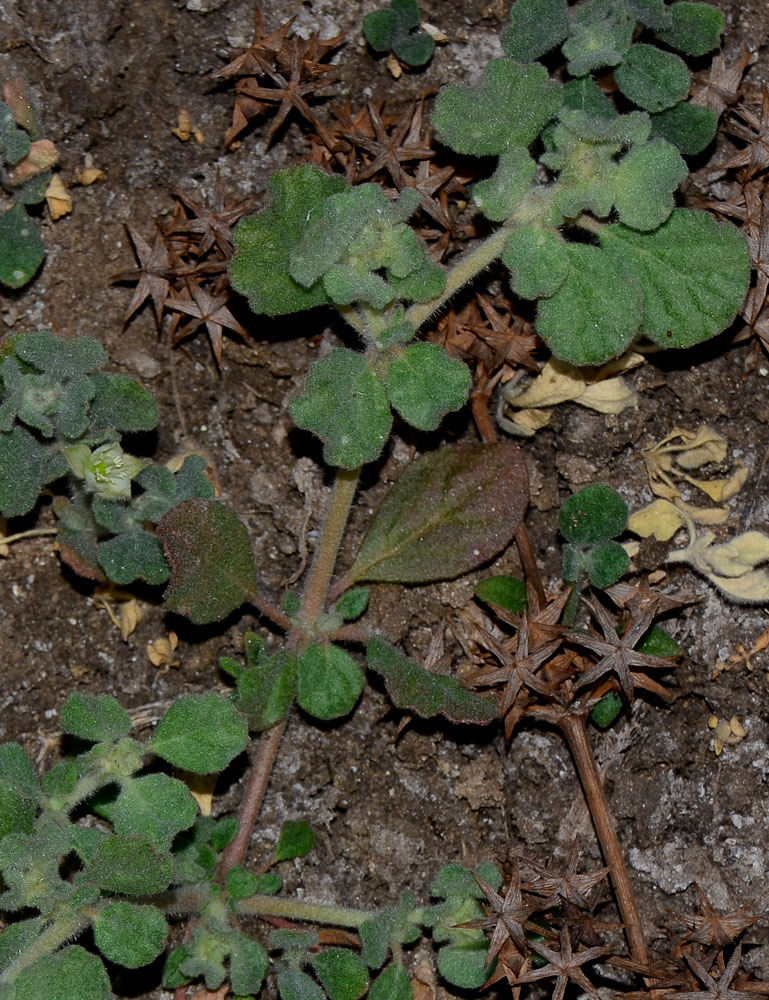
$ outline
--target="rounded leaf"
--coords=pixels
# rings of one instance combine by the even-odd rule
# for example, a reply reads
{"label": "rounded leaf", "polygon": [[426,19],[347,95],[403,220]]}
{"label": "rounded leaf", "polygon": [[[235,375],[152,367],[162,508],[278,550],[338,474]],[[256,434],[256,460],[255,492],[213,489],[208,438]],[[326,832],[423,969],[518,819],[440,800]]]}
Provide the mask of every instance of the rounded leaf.
{"label": "rounded leaf", "polygon": [[702,56],[719,47],[721,34],[724,30],[724,15],[717,7],[709,3],[698,3],[682,2],[673,4],[668,8],[671,16],[671,25],[658,33],[661,39],[670,46],[679,50],[692,57]]}
{"label": "rounded leaf", "polygon": [[93,742],[111,742],[127,735],[131,728],[131,718],[114,697],[107,695],[92,695],[75,692],[69,696],[62,708],[60,723],[62,730],[71,735]]}
{"label": "rounded leaf", "polygon": [[534,61],[553,49],[565,39],[568,33],[570,20],[567,0],[516,0],[510,12],[510,23],[502,30],[501,43],[507,57],[524,62]]}
{"label": "rounded leaf", "polygon": [[297,699],[300,706],[313,717],[324,720],[336,718],[347,714],[352,710],[360,695],[363,687],[363,678],[360,668],[345,651],[336,646],[318,643],[309,648],[299,659],[298,669]]}
{"label": "rounded leaf", "polygon": [[511,216],[525,195],[530,191],[536,169],[536,163],[524,147],[513,147],[500,155],[497,169],[491,177],[473,185],[471,190],[474,201],[485,215],[493,221],[503,221]]}
{"label": "rounded leaf", "polygon": [[671,107],[688,96],[690,83],[689,72],[681,57],[640,42],[632,47],[622,63],[615,71],[616,82],[623,94],[640,107],[650,112],[658,112]]}
{"label": "rounded leaf", "polygon": [[630,567],[630,559],[624,548],[616,541],[611,540],[597,544],[588,554],[586,562],[587,572],[592,585],[600,589],[605,589],[618,582],[621,577],[627,573]]}
{"label": "rounded leaf", "polygon": [[657,138],[631,149],[617,166],[614,177],[615,189],[614,203],[621,222],[633,228],[646,231],[658,228],[669,216],[674,208],[673,193],[688,175],[688,168],[676,148],[664,139]]}
{"label": "rounded leaf", "polygon": [[172,705],[158,725],[150,745],[152,751],[175,766],[199,774],[219,773],[246,748],[248,741],[247,721],[230,701],[218,694],[210,692],[202,695],[191,695],[180,699]]}
{"label": "rounded leaf", "polygon": [[576,545],[589,546],[605,540],[613,539],[624,531],[627,525],[628,513],[627,504],[617,492],[604,484],[594,484],[583,489],[566,500],[559,515],[559,528],[564,538]]}
{"label": "rounded leaf", "polygon": [[159,850],[169,850],[174,836],[194,823],[197,810],[196,802],[185,784],[164,774],[151,774],[125,782],[112,809],[111,818],[116,833],[127,836],[141,834],[148,836]]}
{"label": "rounded leaf", "polygon": [[20,202],[16,202],[12,207],[0,215],[0,283],[12,288],[19,288],[30,281],[44,260],[46,253],[45,243],[25,208]]}
{"label": "rounded leaf", "polygon": [[55,1000],[109,1000],[112,996],[109,979],[105,967],[99,958],[76,944],[41,959],[20,973],[15,984],[14,1000],[37,1000],[52,996],[52,984],[55,984]]}
{"label": "rounded leaf", "polygon": [[365,37],[375,52],[381,53],[391,51],[395,34],[396,18],[394,13],[390,8],[383,10],[374,11],[364,16],[362,26]]}
{"label": "rounded leaf", "polygon": [[305,821],[289,821],[282,823],[279,839],[274,852],[274,860],[279,861],[302,857],[309,853],[315,847],[315,836],[310,824]]}
{"label": "rounded leaf", "polygon": [[614,690],[610,690],[600,699],[592,709],[590,713],[590,720],[601,729],[605,729],[615,720],[622,710],[623,702],[621,698]]}
{"label": "rounded leaf", "polygon": [[570,268],[567,244],[557,233],[535,226],[527,226],[514,229],[506,244],[501,259],[510,272],[510,284],[513,291],[522,298],[530,299],[552,296],[564,282]]}
{"label": "rounded leaf", "polygon": [[480,581],[475,589],[475,597],[484,602],[504,609],[512,614],[519,615],[523,614],[527,606],[527,587],[523,580],[505,575],[500,575]]}
{"label": "rounded leaf", "polygon": [[717,127],[717,118],[712,109],[693,104],[686,101],[682,101],[672,107],[651,116],[652,126],[652,135],[662,137],[678,148],[681,153],[686,156],[696,155],[706,148],[714,138]]}
{"label": "rounded leaf", "polygon": [[416,67],[425,65],[432,56],[435,44],[433,39],[426,31],[419,31],[411,34],[407,34],[397,38],[392,49],[400,61],[409,66]]}
{"label": "rounded leaf", "polygon": [[349,950],[337,948],[332,948],[319,952],[312,961],[317,975],[331,1000],[358,1000],[366,991],[368,984],[368,970],[358,956]]}
{"label": "rounded leaf", "polygon": [[128,968],[138,968],[152,962],[164,949],[168,928],[163,914],[154,906],[118,902],[105,906],[97,915],[93,923],[94,941],[106,959]]}
{"label": "rounded leaf", "polygon": [[368,996],[368,1000],[413,1000],[413,994],[411,984],[405,969],[399,964],[394,964],[385,969],[377,978],[371,986]]}
{"label": "rounded leaf", "polygon": [[446,413],[461,408],[467,400],[472,384],[472,379],[468,368],[464,363],[449,356],[441,346],[431,343],[420,343],[409,346],[393,361],[388,374],[388,391],[392,405],[405,421],[420,430],[427,431],[435,430]]}

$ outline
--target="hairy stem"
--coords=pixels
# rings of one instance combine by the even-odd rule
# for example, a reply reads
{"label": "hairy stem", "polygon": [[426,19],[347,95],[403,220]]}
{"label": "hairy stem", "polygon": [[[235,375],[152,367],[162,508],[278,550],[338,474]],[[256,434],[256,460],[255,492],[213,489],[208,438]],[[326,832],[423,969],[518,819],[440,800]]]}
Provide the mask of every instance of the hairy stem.
{"label": "hairy stem", "polygon": [[12,985],[23,971],[41,959],[57,950],[69,940],[89,925],[90,917],[78,910],[66,908],[40,934],[0,975],[0,988]]}
{"label": "hairy stem", "polygon": [[357,929],[362,923],[376,916],[377,910],[352,909],[347,907],[313,903],[266,895],[255,895],[238,901],[233,905],[238,916],[282,917],[288,920],[330,925]]}
{"label": "hairy stem", "polygon": [[648,957],[642,924],[630,883],[626,865],[613,820],[587,734],[585,715],[564,714],[555,721],[564,736],[574,758],[597,835],[606,862],[609,867],[619,909],[623,920],[632,958],[643,965],[647,963]]}

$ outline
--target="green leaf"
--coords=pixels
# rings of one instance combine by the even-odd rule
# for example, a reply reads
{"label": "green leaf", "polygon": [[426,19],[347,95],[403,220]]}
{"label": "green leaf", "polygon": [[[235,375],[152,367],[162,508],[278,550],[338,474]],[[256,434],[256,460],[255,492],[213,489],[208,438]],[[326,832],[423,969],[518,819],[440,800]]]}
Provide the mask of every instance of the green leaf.
{"label": "green leaf", "polygon": [[661,346],[684,348],[692,346],[722,331],[733,321],[747,290],[750,270],[750,260],[744,237],[729,223],[719,224],[707,213],[677,208],[659,229],[650,233],[639,233],[621,224],[609,226],[600,232],[600,240],[608,255],[631,276],[643,291],[642,332]]}
{"label": "green leaf", "polygon": [[158,850],[169,850],[173,839],[179,832],[193,825],[197,811],[196,802],[183,782],[163,774],[152,774],[132,779],[124,784],[112,810],[112,823],[117,834],[127,836],[142,834],[149,838]]}
{"label": "green leaf", "polygon": [[37,331],[23,336],[15,343],[15,352],[18,357],[40,371],[50,374],[60,381],[73,379],[103,366],[108,360],[106,352],[99,341],[91,337],[81,336],[69,341],[48,331]]}
{"label": "green leaf", "polygon": [[682,2],[673,4],[668,8],[673,24],[658,33],[660,38],[671,47],[679,50],[692,57],[702,56],[720,46],[720,37],[724,30],[724,15],[718,8],[709,3],[696,3]]}
{"label": "green leaf", "polygon": [[257,588],[256,573],[248,530],[233,511],[216,501],[193,498],[176,506],[158,523],[157,532],[171,567],[171,579],[163,598],[171,609],[186,616],[196,625],[220,620],[248,600]]}
{"label": "green leaf", "polygon": [[313,957],[313,964],[317,975],[331,1000],[358,1000],[365,993],[368,986],[368,972],[366,967],[357,955],[348,950],[337,948],[330,948],[319,953]]}
{"label": "green leaf", "polygon": [[626,503],[616,491],[603,484],[594,484],[581,490],[567,499],[563,506],[559,515],[559,526],[561,533],[568,541],[581,546],[588,546],[614,538],[624,532],[627,526],[628,510]]}
{"label": "green leaf", "polygon": [[298,968],[290,967],[279,972],[276,977],[278,990],[282,1000],[326,1000],[323,990],[312,978]]}
{"label": "green leaf", "polygon": [[465,931],[467,939],[441,947],[438,953],[438,968],[442,976],[453,985],[462,989],[475,990],[483,986],[492,970],[494,962],[487,964],[488,939],[483,935],[470,937],[471,932]]}
{"label": "green leaf", "polygon": [[96,372],[90,378],[96,394],[91,405],[90,418],[92,428],[111,428],[124,433],[142,432],[152,430],[156,426],[158,416],[157,405],[152,394],[135,379],[119,374]]}
{"label": "green leaf", "polygon": [[562,45],[562,53],[569,61],[567,68],[571,76],[580,77],[598,69],[609,66],[618,66],[630,47],[635,24],[625,0],[587,0],[574,9],[569,30],[570,36]]}
{"label": "green leaf", "polygon": [[603,91],[592,77],[586,76],[566,82],[564,86],[564,108],[581,111],[593,117],[613,119],[618,115],[607,94]]}
{"label": "green leaf", "polygon": [[379,456],[390,432],[392,418],[384,384],[364,356],[346,348],[337,348],[324,358],[311,364],[303,394],[293,401],[291,408],[293,417],[298,427],[313,431],[324,443],[324,459],[328,464],[352,469],[374,460]]}
{"label": "green leaf", "polygon": [[375,52],[380,53],[391,51],[395,33],[396,19],[395,12],[390,8],[378,10],[368,14],[363,18],[362,26],[365,37]]}
{"label": "green leaf", "polygon": [[187,954],[179,964],[178,970],[181,974],[193,977],[203,977],[208,991],[216,990],[224,981],[227,975],[224,963],[230,950],[227,932],[217,928],[213,932],[204,926],[198,926],[193,933],[192,941],[186,946]]}
{"label": "green leaf", "polygon": [[544,125],[558,113],[562,103],[562,86],[550,79],[544,66],[537,64],[524,65],[505,58],[492,60],[486,67],[480,85],[453,84],[442,90],[437,100],[432,120],[439,140],[460,153],[478,156],[500,154],[513,147],[529,147]]}
{"label": "green leaf", "polygon": [[590,713],[590,718],[593,723],[603,730],[609,727],[622,711],[623,701],[615,691],[611,690],[605,693],[592,709]]}
{"label": "green leaf", "polygon": [[373,636],[367,645],[367,661],[369,668],[383,677],[389,696],[397,707],[405,709],[426,718],[441,714],[453,722],[479,724],[487,724],[497,718],[498,713],[496,701],[468,690],[455,678],[425,670],[379,636]]}
{"label": "green leaf", "polygon": [[458,864],[450,864],[441,869],[431,885],[430,892],[431,896],[448,900],[454,897],[462,899],[467,898],[482,900],[486,898],[483,890],[473,876],[473,871],[497,892],[502,884],[502,877],[496,866],[489,862],[482,862],[471,870]]}
{"label": "green leaf", "polygon": [[342,619],[346,621],[354,621],[362,615],[368,606],[369,596],[369,590],[364,587],[354,587],[344,593],[339,599],[336,604],[335,609]]}
{"label": "green leaf", "polygon": [[567,37],[570,19],[567,0],[516,0],[510,11],[510,23],[502,30],[501,41],[504,52],[509,58],[524,62],[530,62],[538,59],[557,46]]}
{"label": "green leaf", "polygon": [[511,443],[446,447],[420,457],[405,469],[380,506],[347,577],[349,581],[425,582],[456,577],[487,561],[508,544],[515,532],[528,504],[528,480],[521,451]]}
{"label": "green leaf", "polygon": [[315,718],[326,720],[340,717],[351,712],[361,693],[363,685],[363,677],[359,667],[345,651],[336,646],[323,643],[315,643],[299,658],[297,680],[297,701],[302,708]]}
{"label": "green leaf", "polygon": [[647,44],[641,43],[632,46],[624,61],[615,71],[616,82],[623,94],[640,107],[651,112],[658,112],[671,107],[688,96],[690,83],[689,71],[680,57]]}
{"label": "green leaf", "polygon": [[434,40],[426,31],[419,31],[411,34],[404,35],[396,39],[393,46],[393,51],[400,61],[409,66],[416,67],[425,65],[430,59],[434,50]]}
{"label": "green leaf", "polygon": [[173,703],[158,725],[150,743],[152,751],[175,766],[194,773],[204,774],[219,773],[247,747],[248,735],[246,719],[229,700],[213,692],[200,695],[189,695]]}
{"label": "green leaf", "polygon": [[174,876],[173,860],[168,854],[157,852],[151,841],[144,837],[128,837],[110,836],[100,841],[92,860],[85,866],[84,879],[107,892],[131,895],[149,895],[163,891],[168,887]]}
{"label": "green leaf", "polygon": [[653,624],[635,648],[640,652],[659,657],[671,657],[680,656],[681,648],[675,639],[659,626]]}
{"label": "green leaf", "polygon": [[612,357],[622,354],[639,331],[642,316],[643,296],[638,282],[613,258],[596,247],[582,244],[570,244],[567,249],[571,268],[565,280],[552,296],[541,301],[538,308],[537,331],[556,357],[575,365],[599,365]]}
{"label": "green leaf", "polygon": [[127,735],[131,728],[131,718],[114,697],[107,695],[91,695],[74,692],[67,699],[62,708],[60,724],[63,731],[79,738],[93,742],[113,742]]}
{"label": "green leaf", "polygon": [[600,589],[604,589],[613,585],[630,570],[630,559],[624,548],[616,541],[610,540],[596,544],[587,555],[586,568],[591,584]]}
{"label": "green leaf", "polygon": [[296,657],[286,650],[279,650],[274,654],[251,664],[248,668],[243,668],[234,660],[224,657],[220,659],[221,668],[236,679],[237,693],[235,699],[236,707],[246,716],[250,731],[264,731],[285,717],[293,700],[296,689],[297,663]]}
{"label": "green leaf", "polygon": [[41,919],[37,917],[8,924],[0,934],[0,969],[5,969],[21,954],[27,951],[38,937],[42,929],[43,923]]}
{"label": "green leaf", "polygon": [[240,866],[235,866],[227,872],[226,887],[227,892],[231,899],[244,899],[254,894],[258,891],[259,881],[258,877]]}
{"label": "green leaf", "polygon": [[223,818],[214,824],[209,838],[211,846],[217,851],[221,851],[230,844],[235,837],[239,827],[239,822],[237,818],[233,816]]}
{"label": "green leaf", "polygon": [[676,146],[683,155],[689,156],[698,154],[708,146],[715,136],[718,122],[715,114],[711,109],[685,101],[681,101],[669,109],[651,116],[652,126],[652,135],[661,137]]}
{"label": "green leaf", "polygon": [[0,102],[0,159],[10,166],[14,166],[28,155],[30,148],[30,139],[27,133],[17,126],[10,108],[5,102]]}
{"label": "green leaf", "polygon": [[384,963],[392,946],[413,943],[420,935],[420,928],[408,920],[415,906],[416,900],[412,891],[404,891],[397,906],[384,908],[361,924],[359,930],[362,943],[361,958],[365,965],[372,969],[380,968]]}
{"label": "green leaf", "polygon": [[0,214],[0,283],[12,288],[19,288],[31,280],[45,258],[46,248],[42,238],[22,203],[16,202],[11,208]]}
{"label": "green leaf", "polygon": [[527,608],[527,587],[523,580],[504,575],[500,575],[482,580],[476,585],[474,597],[484,602],[502,608],[512,614],[521,616]]}
{"label": "green leaf", "polygon": [[400,964],[393,964],[386,969],[376,978],[369,991],[368,1000],[413,1000],[412,988],[407,973]]}
{"label": "green leaf", "polygon": [[305,821],[293,821],[287,820],[282,825],[279,838],[273,857],[275,862],[303,857],[309,853],[315,847],[315,836],[309,823]]}
{"label": "green leaf", "polygon": [[162,980],[163,986],[169,989],[176,989],[181,986],[185,985],[191,981],[191,977],[184,975],[181,971],[181,967],[189,956],[189,952],[186,946],[180,945],[169,954],[164,964],[162,975]]}
{"label": "green leaf", "polygon": [[510,217],[523,199],[530,192],[537,165],[524,147],[512,147],[501,154],[494,175],[471,186],[471,193],[475,202],[487,218],[497,221],[503,221]]}
{"label": "green leaf", "polygon": [[16,783],[0,774],[0,839],[7,834],[15,832],[29,833],[33,830],[36,811],[36,804],[35,800],[25,795]]}
{"label": "green leaf", "polygon": [[0,434],[0,511],[4,517],[14,517],[23,515],[32,510],[38,499],[41,489],[53,478],[58,478],[62,473],[52,476],[52,467],[49,454],[28,431],[15,425],[11,430]]}
{"label": "green leaf", "polygon": [[461,408],[467,400],[472,384],[472,379],[468,368],[464,363],[449,356],[442,346],[431,343],[419,343],[408,346],[393,361],[388,374],[387,386],[391,404],[405,421],[420,430],[431,431],[436,429],[447,412]]}
{"label": "green leaf", "polygon": [[501,259],[510,272],[510,284],[513,291],[522,298],[530,299],[553,296],[565,281],[570,268],[567,244],[558,233],[535,226],[527,226],[514,229],[507,241]]}
{"label": "green leaf", "polygon": [[40,797],[40,783],[31,761],[27,753],[19,743],[9,742],[0,745],[0,775],[14,784],[24,796],[37,803]]}
{"label": "green leaf", "polygon": [[170,572],[169,564],[155,535],[143,529],[135,529],[124,532],[98,544],[97,551],[98,564],[113,583],[124,586],[141,579],[151,585],[160,585],[168,580]]}
{"label": "green leaf", "polygon": [[615,174],[615,189],[614,202],[621,222],[632,228],[645,231],[656,229],[668,218],[674,208],[673,192],[688,175],[688,168],[675,147],[663,139],[658,138],[632,148],[617,166]]}
{"label": "green leaf", "polygon": [[118,902],[105,906],[97,915],[93,923],[94,941],[106,959],[128,968],[135,969],[152,962],[164,949],[168,928],[163,914],[154,906]]}
{"label": "green leaf", "polygon": [[266,182],[272,199],[269,207],[257,215],[241,220],[234,229],[233,238],[236,252],[230,265],[230,279],[233,289],[248,297],[252,311],[275,316],[305,310],[330,301],[322,284],[317,282],[309,288],[303,288],[289,274],[289,260],[291,252],[300,242],[307,228],[320,216],[325,198],[347,189],[348,185],[340,178],[331,176],[307,163],[275,174]]}
{"label": "green leaf", "polygon": [[263,980],[269,968],[270,962],[268,954],[260,942],[249,937],[244,934],[237,934],[227,938],[230,950],[229,961],[229,973],[230,985],[234,994],[242,995],[258,993]]}
{"label": "green leaf", "polygon": [[71,945],[51,955],[46,956],[21,972],[16,980],[14,1000],[40,1000],[51,995],[51,988],[54,983],[56,1000],[110,1000],[112,995],[106,970],[99,958],[77,945]]}
{"label": "green leaf", "polygon": [[670,10],[664,0],[628,0],[629,7],[634,17],[645,25],[657,31],[669,27],[672,21]]}

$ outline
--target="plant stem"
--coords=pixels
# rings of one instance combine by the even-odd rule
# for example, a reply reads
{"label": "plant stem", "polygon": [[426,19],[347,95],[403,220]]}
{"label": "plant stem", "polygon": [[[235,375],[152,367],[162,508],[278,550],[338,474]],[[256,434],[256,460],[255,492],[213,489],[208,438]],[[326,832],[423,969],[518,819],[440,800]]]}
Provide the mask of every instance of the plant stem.
{"label": "plant stem", "polygon": [[55,535],[59,532],[57,527],[49,527],[43,528],[31,529],[13,534],[5,537],[0,536],[0,545],[7,545],[22,540],[34,537]]}
{"label": "plant stem", "polygon": [[418,329],[460,289],[467,284],[479,273],[491,264],[502,252],[512,227],[506,224],[502,226],[489,237],[458,258],[456,262],[448,273],[443,291],[439,296],[426,302],[415,303],[406,311],[404,319]]}
{"label": "plant stem", "polygon": [[44,957],[52,953],[89,925],[90,917],[77,910],[67,908],[46,927],[39,935],[0,975],[0,987],[11,986],[23,971]]}
{"label": "plant stem", "polygon": [[264,798],[272,769],[288,719],[285,718],[262,735],[241,804],[238,815],[239,825],[237,834],[224,851],[220,861],[218,875],[223,885],[228,871],[233,867],[244,863],[250,842],[254,826]]}
{"label": "plant stem", "polygon": [[263,895],[256,895],[237,901],[234,905],[236,913],[240,916],[282,917],[288,920],[330,925],[357,929],[365,921],[374,917],[378,911],[374,910],[352,909],[347,907],[305,902],[287,898]]}
{"label": "plant stem", "polygon": [[585,578],[584,575],[573,584],[561,617],[561,624],[569,627],[573,627],[575,621],[581,595],[585,585]]}
{"label": "plant stem", "polygon": [[585,715],[564,714],[554,721],[564,735],[574,758],[594,825],[603,854],[610,871],[619,909],[623,920],[632,958],[643,965],[647,964],[648,956],[640,917],[630,883],[622,851],[587,733]]}

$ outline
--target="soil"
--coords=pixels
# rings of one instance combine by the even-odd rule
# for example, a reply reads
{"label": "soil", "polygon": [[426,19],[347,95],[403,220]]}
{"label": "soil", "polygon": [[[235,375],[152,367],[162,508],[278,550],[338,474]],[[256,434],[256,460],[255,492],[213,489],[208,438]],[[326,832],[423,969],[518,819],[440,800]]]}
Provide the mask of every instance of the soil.
{"label": "soil", "polygon": [[[291,123],[267,149],[262,126],[245,134],[239,149],[222,152],[233,103],[230,87],[215,84],[209,76],[251,41],[252,0],[4,0],[0,28],[0,77],[24,76],[43,110],[47,134],[57,142],[65,184],[89,159],[106,177],[89,187],[72,187],[74,212],[56,223],[42,222],[49,258],[32,285],[1,300],[2,332],[47,328],[67,336],[87,334],[103,341],[115,369],[138,377],[155,393],[161,413],[157,435],[140,445],[160,462],[191,445],[211,452],[226,500],[250,528],[263,587],[278,603],[301,562],[305,535],[317,528],[329,485],[314,443],[292,429],[287,403],[322,344],[337,336],[319,313],[279,323],[237,312],[256,344],[226,340],[221,374],[202,333],[172,351],[166,335],[158,339],[148,305],[125,327],[122,319],[131,291],[110,283],[111,275],[134,266],[125,221],[150,239],[156,218],[172,210],[172,184],[198,197],[211,194],[218,169],[231,201],[259,193],[274,170],[297,161],[307,150],[301,124]],[[504,867],[514,847],[541,859],[567,855],[576,836],[585,868],[600,865],[600,855],[569,753],[557,733],[526,727],[506,746],[499,732],[404,721],[375,684],[348,720],[321,728],[295,712],[269,789],[250,860],[256,866],[267,856],[283,820],[306,818],[320,835],[308,860],[282,865],[288,888],[309,899],[369,906],[393,902],[406,887],[424,899],[440,866],[489,859]],[[669,707],[641,699],[609,732],[592,734],[649,939],[684,929],[677,914],[693,912],[697,882],[720,911],[769,898],[769,650],[711,676],[742,645],[749,649],[768,624],[763,607],[733,605],[691,570],[671,567],[661,586],[699,597],[671,626],[686,653],[673,681],[675,698]],[[260,626],[247,611],[204,630],[168,614],[153,594],[140,594],[143,617],[125,642],[91,587],[63,568],[48,537],[12,545],[0,571],[0,737],[19,741],[44,766],[57,760],[57,711],[70,690],[116,694],[145,733],[174,697],[223,684],[217,658],[241,653],[243,631]],[[676,428],[706,424],[728,439],[731,459],[749,467],[748,482],[729,503],[730,517],[719,538],[750,529],[769,531],[767,361],[753,342],[731,346],[732,330],[697,352],[651,358],[627,378],[639,393],[639,407],[608,418],[570,403],[557,408],[551,424],[523,445],[532,474],[532,505],[527,522],[547,583],[559,581],[558,507],[572,491],[597,480],[615,486],[635,510],[652,499],[640,450]],[[299,34],[347,32],[334,103],[384,96],[396,111],[427,87],[469,77],[494,54],[508,5],[500,0],[422,0],[422,15],[449,36],[426,70],[396,79],[362,45],[360,24],[372,0],[264,0],[261,11],[269,31],[293,14]],[[410,654],[424,657],[435,638],[445,645],[440,670],[461,671],[468,658],[457,637],[472,639],[472,593],[478,576],[519,569],[514,546],[479,573],[455,582],[408,588],[373,586],[369,622]],[[396,440],[376,476],[367,479],[342,555],[349,562],[371,512],[412,454],[413,440]],[[759,1],[719,0],[728,22],[727,55],[766,41],[769,8]],[[764,920],[747,932],[747,965],[766,977],[769,967],[769,934]],[[748,735],[715,755],[709,716],[738,718]],[[180,637],[173,666],[161,670],[148,659],[146,645],[171,631]],[[223,782],[213,810],[220,814],[236,806],[242,773],[235,768]],[[154,965],[138,986],[114,983],[118,995],[164,997]],[[204,139],[183,142],[171,132],[183,107]],[[769,78],[769,61],[762,51],[746,78],[753,95]],[[667,549],[643,544],[637,564],[659,570]],[[51,511],[43,508],[38,523],[52,524]]]}

